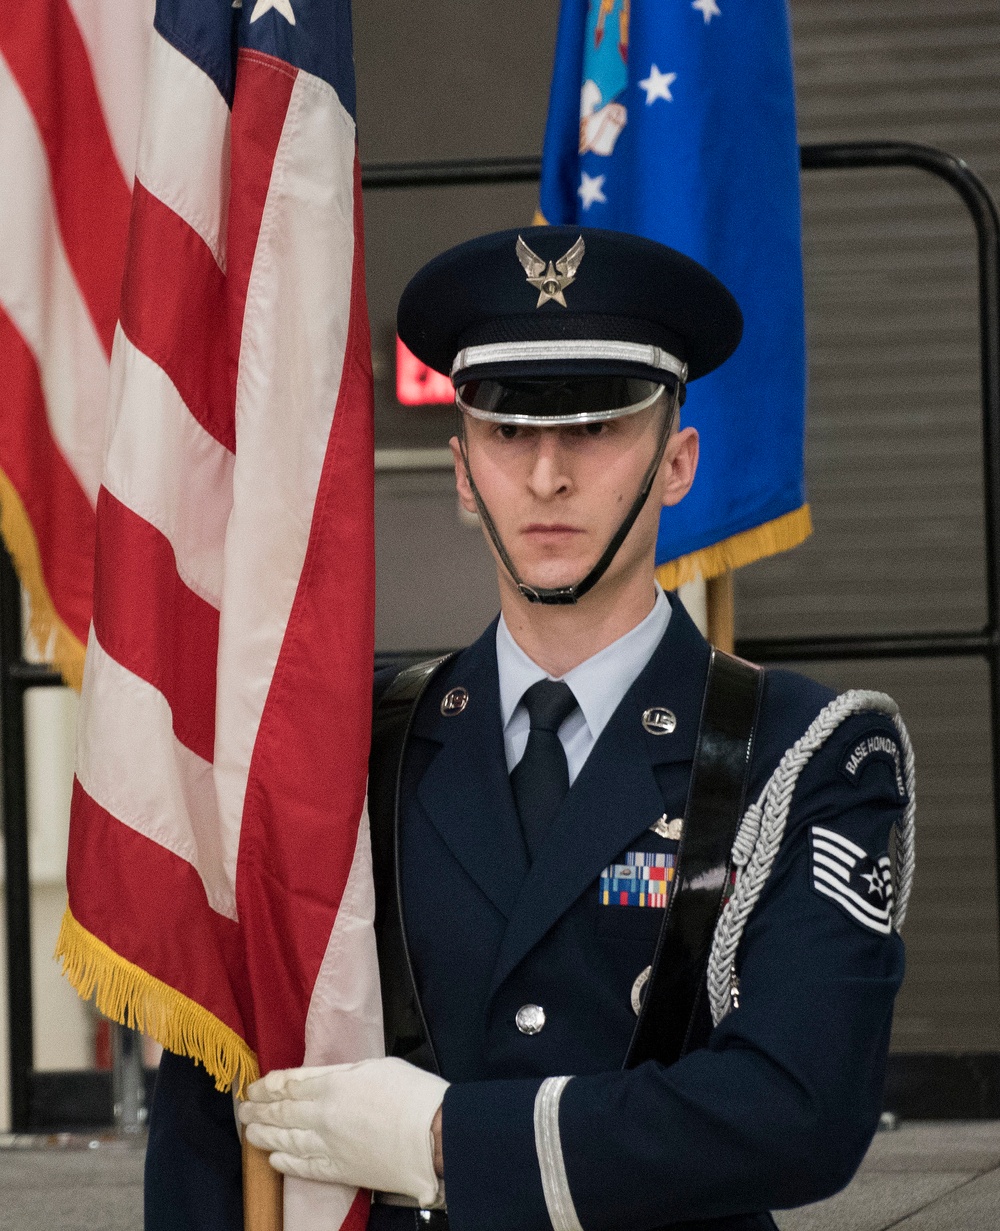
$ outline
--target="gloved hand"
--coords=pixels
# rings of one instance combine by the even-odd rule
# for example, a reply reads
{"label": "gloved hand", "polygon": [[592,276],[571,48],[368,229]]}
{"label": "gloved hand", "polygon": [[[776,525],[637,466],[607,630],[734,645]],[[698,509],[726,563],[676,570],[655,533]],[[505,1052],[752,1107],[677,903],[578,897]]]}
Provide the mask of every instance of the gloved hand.
{"label": "gloved hand", "polygon": [[249,1086],[237,1113],[251,1144],[270,1153],[271,1166],[287,1175],[409,1195],[426,1208],[435,1204],[440,1184],[433,1167],[432,1122],[449,1082],[397,1058],[381,1058],[349,1064],[273,1071]]}

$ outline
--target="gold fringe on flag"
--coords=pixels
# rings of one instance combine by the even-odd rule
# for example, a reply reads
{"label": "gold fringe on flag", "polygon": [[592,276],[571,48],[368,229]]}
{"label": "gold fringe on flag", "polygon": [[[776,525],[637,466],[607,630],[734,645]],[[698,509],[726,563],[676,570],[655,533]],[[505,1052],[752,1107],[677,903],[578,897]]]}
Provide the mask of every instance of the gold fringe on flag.
{"label": "gold fringe on flag", "polygon": [[44,578],[36,536],[19,494],[7,475],[0,471],[0,532],[13,561],[18,577],[28,596],[30,612],[30,635],[49,663],[59,671],[67,685],[79,692],[82,686],[85,647],[69,629],[57,613]]}
{"label": "gold fringe on flag", "polygon": [[665,590],[671,590],[699,577],[709,580],[762,558],[788,550],[800,544],[812,533],[810,508],[807,504],[787,514],[698,551],[660,565],[656,571],[657,579]]}
{"label": "gold fringe on flag", "polygon": [[221,1092],[234,1087],[240,1097],[249,1083],[260,1077],[257,1056],[237,1033],[197,1003],[120,956],[78,922],[67,905],[54,955],[62,964],[62,972],[83,999],[93,999],[99,1011],[112,1020],[150,1036],[169,1051],[190,1057],[204,1066]]}

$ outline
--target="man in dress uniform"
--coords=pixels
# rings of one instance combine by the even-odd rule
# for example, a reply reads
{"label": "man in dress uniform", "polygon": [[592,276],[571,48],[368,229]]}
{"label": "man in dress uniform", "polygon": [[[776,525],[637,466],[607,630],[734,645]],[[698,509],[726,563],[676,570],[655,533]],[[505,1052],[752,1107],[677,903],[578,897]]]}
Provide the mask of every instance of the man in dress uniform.
{"label": "man in dress uniform", "polygon": [[[460,424],[452,443],[460,503],[478,514],[497,567],[501,613],[474,645],[452,657],[377,680],[370,798],[388,1058],[268,1074],[238,1109],[248,1135],[287,1174],[375,1189],[370,1228],[385,1231],[449,1225],[456,1231],[635,1231],[677,1224],[747,1231],[775,1226],[768,1211],[828,1197],[851,1179],[878,1124],[893,1003],[904,969],[898,929],[912,877],[912,749],[891,699],[874,693],[834,694],[797,674],[761,670],[711,650],[677,600],[653,583],[654,552],[661,507],[678,504],[694,481],[699,438],[678,420],[687,382],[719,366],[737,346],[743,322],[729,292],[701,266],[662,245],[618,233],[555,226],[485,236],[444,253],[415,276],[400,301],[399,333],[413,353],[454,380]],[[147,1168],[147,1227],[239,1227],[239,1148],[231,1104],[190,1061],[165,1055],[153,1107]],[[732,414],[755,414],[753,389]]]}

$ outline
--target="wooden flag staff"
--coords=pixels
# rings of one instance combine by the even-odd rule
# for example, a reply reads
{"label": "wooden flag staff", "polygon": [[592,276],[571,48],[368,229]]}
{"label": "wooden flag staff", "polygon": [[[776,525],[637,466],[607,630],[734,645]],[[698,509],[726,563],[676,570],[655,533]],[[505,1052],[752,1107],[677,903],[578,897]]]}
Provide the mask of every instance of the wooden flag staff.
{"label": "wooden flag staff", "polygon": [[733,574],[730,570],[706,582],[706,600],[708,631],[708,641],[719,649],[730,654],[734,653],[735,624]]}
{"label": "wooden flag staff", "polygon": [[251,1145],[242,1137],[242,1148],[244,1223],[245,1231],[283,1231],[283,1176],[271,1167],[267,1153]]}

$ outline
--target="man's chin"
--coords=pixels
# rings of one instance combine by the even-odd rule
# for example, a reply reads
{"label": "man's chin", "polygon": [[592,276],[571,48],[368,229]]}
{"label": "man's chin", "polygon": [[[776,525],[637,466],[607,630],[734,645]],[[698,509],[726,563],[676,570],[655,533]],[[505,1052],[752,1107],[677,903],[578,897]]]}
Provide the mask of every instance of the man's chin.
{"label": "man's chin", "polygon": [[552,590],[568,588],[577,584],[585,578],[594,565],[584,563],[572,568],[546,569],[538,569],[518,571],[518,577],[522,583],[536,590]]}

